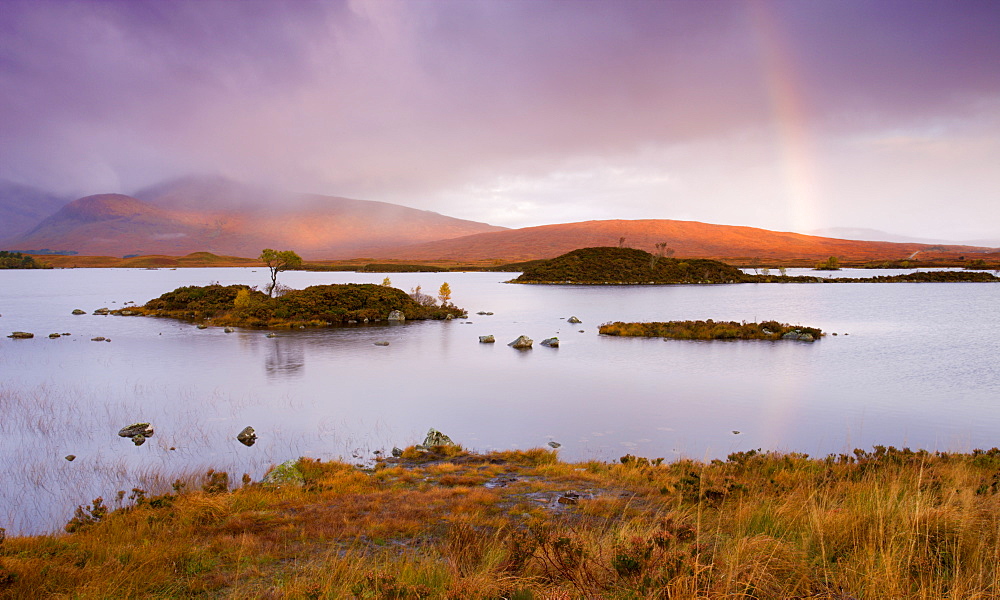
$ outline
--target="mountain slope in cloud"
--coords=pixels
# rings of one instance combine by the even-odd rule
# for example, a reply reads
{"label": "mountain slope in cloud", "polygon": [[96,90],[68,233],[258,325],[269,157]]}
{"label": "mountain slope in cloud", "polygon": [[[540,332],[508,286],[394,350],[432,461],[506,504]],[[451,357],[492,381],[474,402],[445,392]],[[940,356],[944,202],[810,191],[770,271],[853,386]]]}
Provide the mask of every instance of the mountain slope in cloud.
{"label": "mountain slope in cloud", "polygon": [[87,255],[166,254],[174,255],[200,251],[240,256],[256,256],[266,247],[294,250],[306,258],[351,258],[373,247],[423,242],[499,230],[504,228],[391,204],[310,194],[289,193],[251,186],[216,177],[195,177],[181,179],[137,192],[135,197],[116,194],[93,195],[74,201],[24,235],[8,243],[12,248],[28,250],[42,248],[73,251]]}
{"label": "mountain slope in cloud", "polygon": [[0,240],[24,234],[67,203],[68,199],[31,187],[0,179]]}
{"label": "mountain slope in cloud", "polygon": [[745,260],[759,258],[765,261],[811,261],[836,256],[844,260],[881,260],[904,259],[916,252],[925,252],[932,248],[942,251],[969,252],[987,250],[965,246],[933,246],[911,243],[870,242],[828,238],[739,226],[717,225],[688,221],[666,220],[605,220],[542,226],[479,234],[453,239],[379,250],[372,255],[382,258],[406,258],[416,260],[479,260],[520,261],[555,257],[578,248],[598,246],[617,246],[622,237],[626,246],[653,251],[659,242],[675,250],[677,257],[690,257]]}

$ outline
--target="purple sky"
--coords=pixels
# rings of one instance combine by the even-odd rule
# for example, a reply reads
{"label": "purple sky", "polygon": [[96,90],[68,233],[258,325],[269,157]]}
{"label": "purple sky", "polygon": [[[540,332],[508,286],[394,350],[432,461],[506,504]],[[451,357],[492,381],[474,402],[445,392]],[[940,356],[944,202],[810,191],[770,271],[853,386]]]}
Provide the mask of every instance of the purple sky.
{"label": "purple sky", "polygon": [[206,172],[303,191],[393,202],[510,227],[612,218],[672,218],[800,231],[837,226],[869,227],[902,234],[959,240],[1000,237],[1000,2],[952,0],[571,1],[365,0],[342,2],[0,0],[0,177],[68,194],[130,191],[175,176]]}

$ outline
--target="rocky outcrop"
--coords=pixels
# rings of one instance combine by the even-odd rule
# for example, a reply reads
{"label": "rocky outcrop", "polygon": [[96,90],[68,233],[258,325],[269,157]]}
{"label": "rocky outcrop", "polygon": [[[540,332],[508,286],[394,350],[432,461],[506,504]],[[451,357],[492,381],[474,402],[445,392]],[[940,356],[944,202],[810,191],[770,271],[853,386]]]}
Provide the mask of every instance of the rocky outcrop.
{"label": "rocky outcrop", "polygon": [[526,336],[522,335],[515,340],[507,344],[509,346],[516,349],[528,349],[532,348],[533,340]]}
{"label": "rocky outcrop", "polygon": [[301,471],[297,467],[297,460],[290,460],[276,466],[269,471],[262,481],[264,485],[283,486],[302,487],[304,484],[304,477]]}
{"label": "rocky outcrop", "polygon": [[433,428],[428,431],[422,446],[426,448],[437,446],[448,446],[455,445],[449,436]]}

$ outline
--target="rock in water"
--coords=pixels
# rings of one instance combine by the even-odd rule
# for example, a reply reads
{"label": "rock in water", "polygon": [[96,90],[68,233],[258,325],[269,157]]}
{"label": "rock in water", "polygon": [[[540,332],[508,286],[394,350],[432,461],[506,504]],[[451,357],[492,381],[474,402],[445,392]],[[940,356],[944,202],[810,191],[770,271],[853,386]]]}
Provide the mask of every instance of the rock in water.
{"label": "rock in water", "polygon": [[144,444],[146,440],[146,436],[140,434],[132,437],[131,439],[135,446],[140,446]]}
{"label": "rock in water", "polygon": [[55,339],[61,337],[61,334],[59,333],[50,333],[48,337],[51,339]]}
{"label": "rock in water", "polygon": [[405,316],[403,312],[398,310],[394,310],[389,313],[387,319],[390,321],[405,321]]}
{"label": "rock in water", "polygon": [[76,456],[72,454],[70,454],[65,456],[65,460],[72,462],[74,459],[75,461]]}
{"label": "rock in water", "polygon": [[793,330],[782,335],[781,339],[786,340],[793,340],[811,342],[815,341],[815,339],[812,335],[808,333],[804,333],[797,330]]}
{"label": "rock in water", "polygon": [[448,446],[455,445],[449,436],[433,428],[431,428],[428,432],[422,445],[423,447],[444,446]]}
{"label": "rock in water", "polygon": [[97,336],[99,337],[91,338],[91,341],[99,342],[108,341],[107,338],[106,338],[102,336]]}
{"label": "rock in water", "polygon": [[559,346],[559,340],[556,336],[551,338],[548,338],[542,341],[541,344],[542,346],[558,348]]}
{"label": "rock in water", "polygon": [[248,447],[253,446],[257,439],[254,428],[251,426],[246,426],[237,436],[237,440],[241,443]]}
{"label": "rock in water", "polygon": [[12,335],[7,336],[8,338],[19,339],[30,339],[34,337],[34,333],[19,331],[15,331],[10,334]]}
{"label": "rock in water", "polygon": [[[138,436],[145,438],[153,436],[154,432],[153,428],[150,425],[150,423],[135,423],[121,429],[118,433],[119,436],[133,439]],[[136,444],[141,446],[141,442]]]}
{"label": "rock in water", "polygon": [[552,441],[548,442],[548,446],[549,446],[554,449],[561,447],[561,443],[555,441]]}
{"label": "rock in water", "polygon": [[399,448],[394,446],[391,452],[393,457],[402,457],[403,453],[403,450]]}
{"label": "rock in water", "polygon": [[208,326],[207,325],[202,323],[197,325],[197,329],[207,329]]}
{"label": "rock in water", "polygon": [[495,337],[492,335],[485,335],[483,336],[479,336],[479,342],[482,343],[495,343]]}
{"label": "rock in water", "polygon": [[287,485],[289,486],[300,487],[304,485],[304,478],[302,473],[297,467],[297,460],[290,460],[276,466],[269,471],[262,481],[263,484],[279,486]]}
{"label": "rock in water", "polygon": [[231,327],[225,327],[224,330],[225,333],[233,333],[235,330]]}
{"label": "rock in water", "polygon": [[530,349],[534,341],[526,336],[522,335],[515,340],[509,343],[508,346],[518,349]]}
{"label": "rock in water", "polygon": [[74,309],[72,312],[73,315],[83,315],[87,313],[84,310],[80,309]]}
{"label": "rock in water", "polygon": [[582,322],[580,319],[575,316],[571,316],[568,320],[567,322],[570,323],[577,324]]}
{"label": "rock in water", "polygon": [[390,344],[390,342],[386,341],[378,341],[373,343],[375,344],[373,345],[380,346],[389,346]]}
{"label": "rock in water", "polygon": [[92,313],[95,315],[107,315],[110,313],[110,309],[106,307],[101,308],[97,309]]}

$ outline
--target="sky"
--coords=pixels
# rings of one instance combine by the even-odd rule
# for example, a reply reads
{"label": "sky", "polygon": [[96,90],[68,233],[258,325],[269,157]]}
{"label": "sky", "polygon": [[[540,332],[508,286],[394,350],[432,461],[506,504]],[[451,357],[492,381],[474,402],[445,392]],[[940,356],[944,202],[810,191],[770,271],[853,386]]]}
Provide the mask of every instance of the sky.
{"label": "sky", "polygon": [[510,227],[602,219],[679,219],[803,232],[830,227],[866,227],[906,235],[952,240],[1000,239],[1000,4],[993,0],[407,0],[283,1],[0,0],[0,178],[72,196],[111,192],[127,193],[173,177],[210,173],[291,190],[390,202]]}

